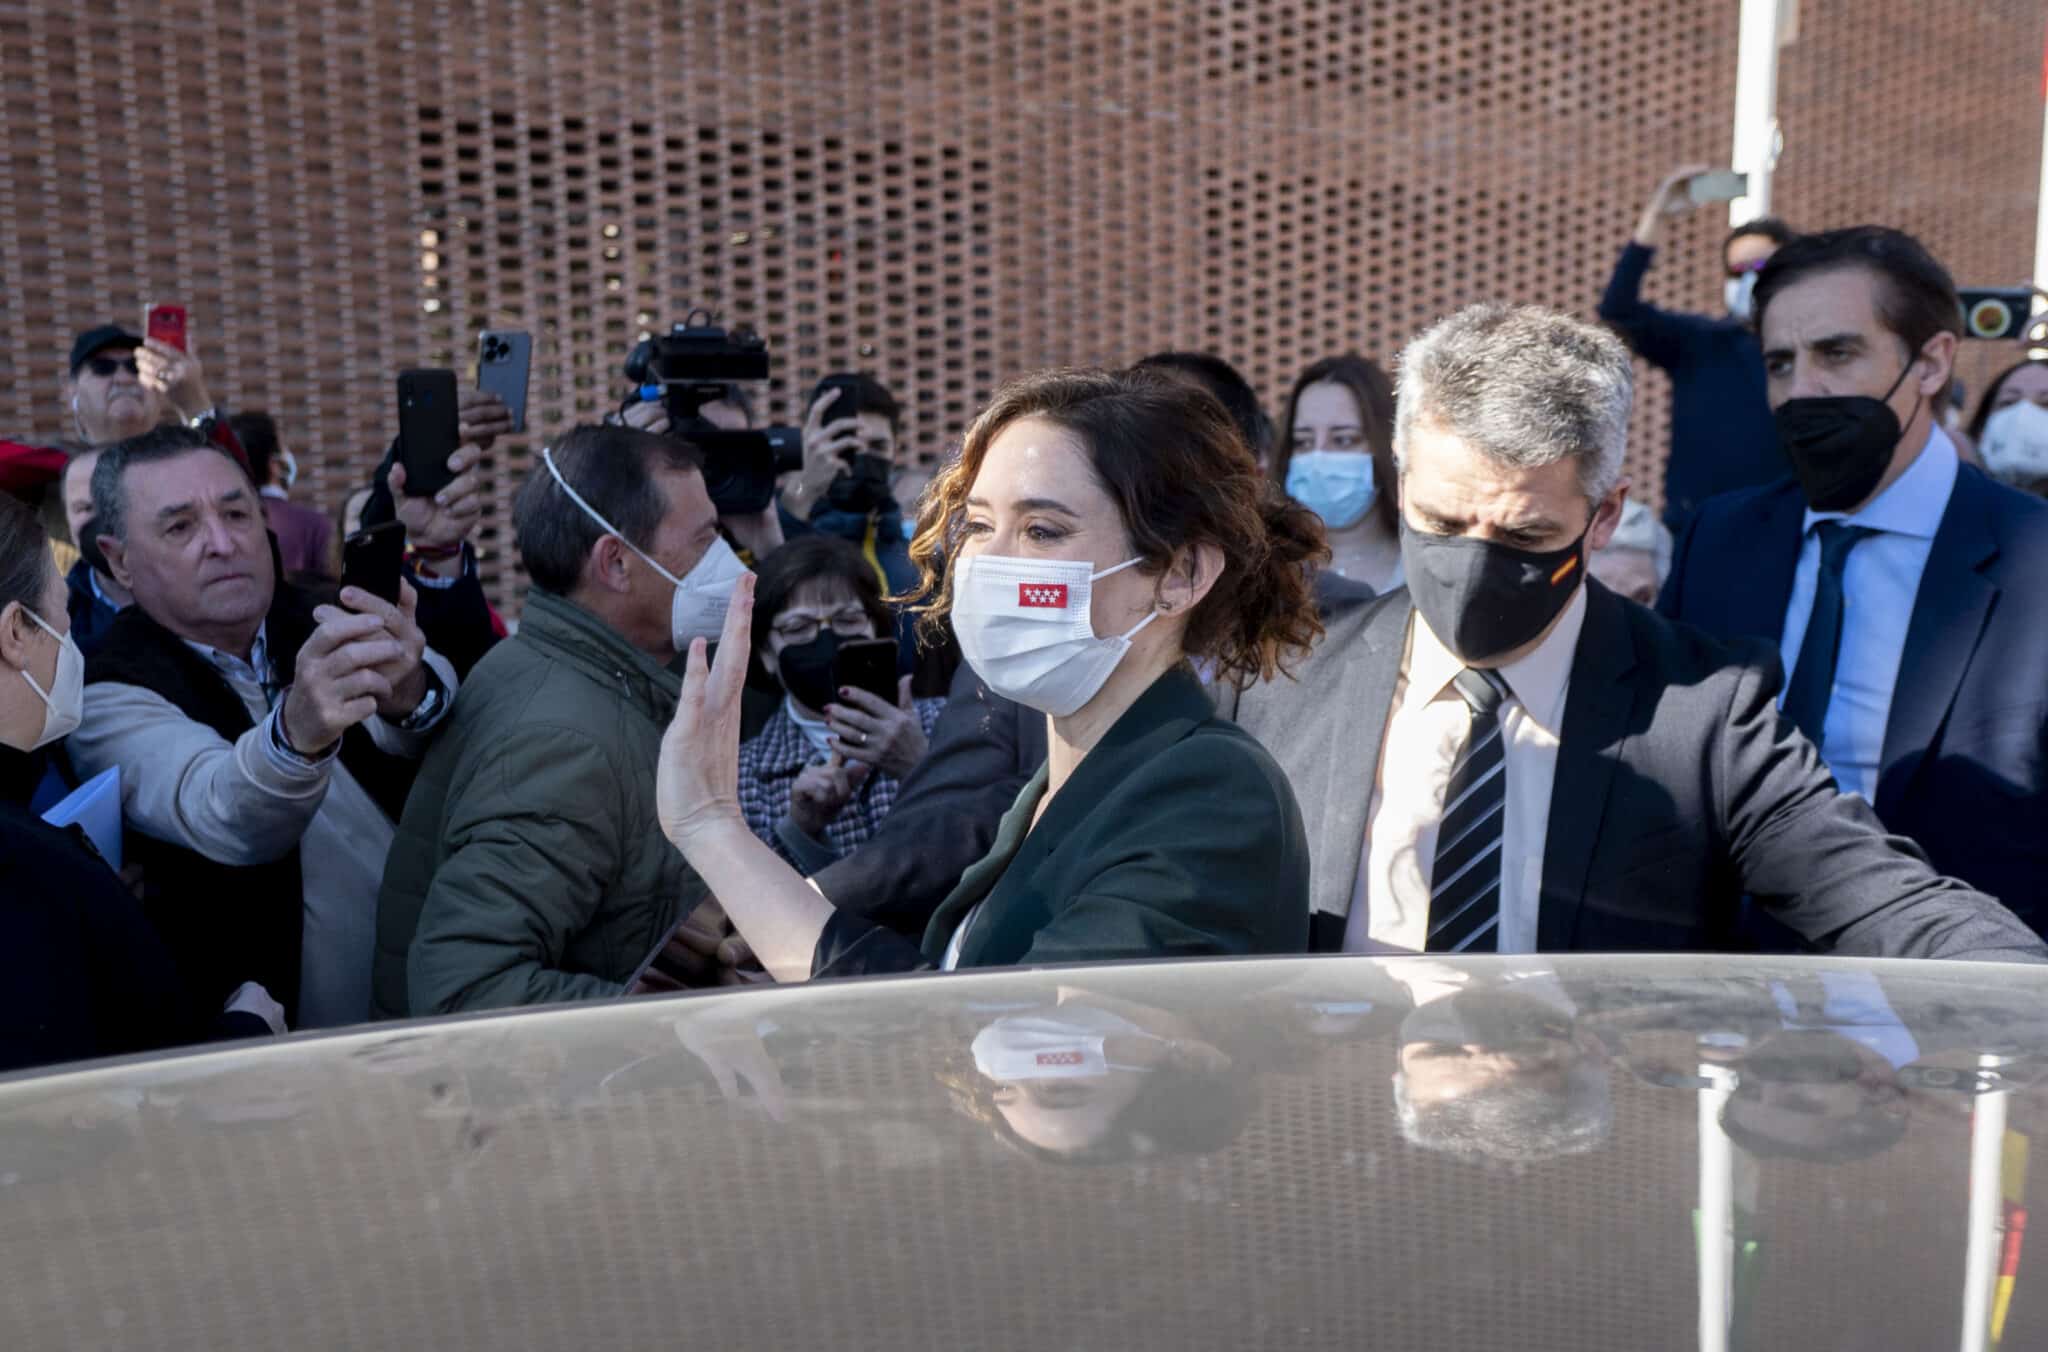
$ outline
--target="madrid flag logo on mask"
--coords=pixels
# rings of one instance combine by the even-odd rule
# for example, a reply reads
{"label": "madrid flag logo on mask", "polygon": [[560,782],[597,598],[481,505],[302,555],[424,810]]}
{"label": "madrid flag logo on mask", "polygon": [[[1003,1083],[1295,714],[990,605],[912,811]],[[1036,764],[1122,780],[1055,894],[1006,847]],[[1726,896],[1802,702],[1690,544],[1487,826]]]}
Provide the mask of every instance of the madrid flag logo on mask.
{"label": "madrid flag logo on mask", "polygon": [[1068,606],[1068,588],[1065,584],[1033,583],[1019,583],[1019,606],[1029,608],[1064,609]]}

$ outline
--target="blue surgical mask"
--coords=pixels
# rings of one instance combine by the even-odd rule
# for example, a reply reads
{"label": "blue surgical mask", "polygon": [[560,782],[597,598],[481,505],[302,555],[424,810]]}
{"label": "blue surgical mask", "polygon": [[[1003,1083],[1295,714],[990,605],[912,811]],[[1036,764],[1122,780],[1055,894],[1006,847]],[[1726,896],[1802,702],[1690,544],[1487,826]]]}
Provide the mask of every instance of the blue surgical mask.
{"label": "blue surgical mask", "polygon": [[1376,498],[1373,457],[1361,452],[1311,451],[1294,453],[1290,461],[1286,485],[1288,495],[1317,514],[1329,530],[1343,530],[1357,523],[1370,509]]}

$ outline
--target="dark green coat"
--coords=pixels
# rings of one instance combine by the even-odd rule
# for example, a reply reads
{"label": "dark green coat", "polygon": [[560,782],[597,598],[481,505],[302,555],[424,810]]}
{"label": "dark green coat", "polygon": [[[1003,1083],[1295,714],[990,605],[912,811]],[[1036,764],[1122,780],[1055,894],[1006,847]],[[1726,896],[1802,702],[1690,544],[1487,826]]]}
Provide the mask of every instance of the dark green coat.
{"label": "dark green coat", "polygon": [[1033,829],[1030,822],[1048,782],[1042,768],[1001,823],[991,854],[968,870],[932,919],[921,946],[843,911],[833,916],[819,942],[813,974],[836,976],[937,966],[955,930],[978,902],[984,903],[962,943],[959,967],[974,967],[1156,958],[1303,952],[1307,946],[1309,863],[1301,815],[1287,779],[1268,752],[1234,724],[1215,718],[1209,694],[1183,666],[1160,677],[1090,750]]}
{"label": "dark green coat", "polygon": [[372,1001],[378,1017],[414,1016],[612,996],[705,889],[656,824],[655,783],[659,746],[679,695],[679,682],[592,614],[538,587],[530,592],[520,630],[480,660],[456,698],[450,720],[423,761],[390,853],[380,898]]}

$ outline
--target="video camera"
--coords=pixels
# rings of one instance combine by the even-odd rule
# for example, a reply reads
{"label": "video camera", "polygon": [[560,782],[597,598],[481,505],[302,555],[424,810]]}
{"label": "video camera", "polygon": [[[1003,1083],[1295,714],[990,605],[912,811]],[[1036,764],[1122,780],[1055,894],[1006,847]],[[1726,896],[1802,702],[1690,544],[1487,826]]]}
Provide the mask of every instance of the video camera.
{"label": "video camera", "polygon": [[773,499],[777,477],[803,468],[801,429],[782,425],[736,431],[717,427],[701,416],[704,406],[727,398],[730,383],[767,380],[771,369],[765,341],[748,328],[726,330],[716,327],[709,312],[693,311],[669,333],[640,342],[627,357],[623,372],[637,387],[640,401],[661,401],[669,415],[672,432],[699,447],[704,454],[706,487],[714,506],[723,515],[751,515],[765,510]]}

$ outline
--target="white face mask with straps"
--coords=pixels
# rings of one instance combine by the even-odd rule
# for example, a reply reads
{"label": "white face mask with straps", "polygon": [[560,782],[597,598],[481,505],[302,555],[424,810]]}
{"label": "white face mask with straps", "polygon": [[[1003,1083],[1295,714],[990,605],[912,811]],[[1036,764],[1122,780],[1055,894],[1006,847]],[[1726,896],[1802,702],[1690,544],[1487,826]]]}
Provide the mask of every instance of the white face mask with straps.
{"label": "white face mask with straps", "polygon": [[1094,633],[1090,608],[1092,582],[1138,565],[1137,557],[1097,573],[1084,561],[1055,561],[988,555],[964,557],[956,567],[950,616],[965,659],[990,689],[1001,697],[1056,717],[1068,716],[1094,698],[1131,646],[1131,639],[1160,614],[1156,609],[1121,636],[1102,638]]}
{"label": "white face mask with straps", "polygon": [[40,733],[28,749],[37,749],[69,735],[81,723],[84,685],[84,659],[70,633],[59,634],[51,625],[32,610],[23,605],[23,613],[58,643],[59,652],[51,689],[46,692],[25,668],[19,673],[45,705],[44,723]]}
{"label": "white face mask with straps", "polygon": [[733,590],[747,569],[721,535],[682,579],[676,577],[616,529],[569,484],[553,462],[551,448],[542,449],[542,462],[553,480],[572,501],[597,524],[674,586],[671,616],[671,644],[678,653],[686,652],[693,638],[716,642],[722,633]]}

